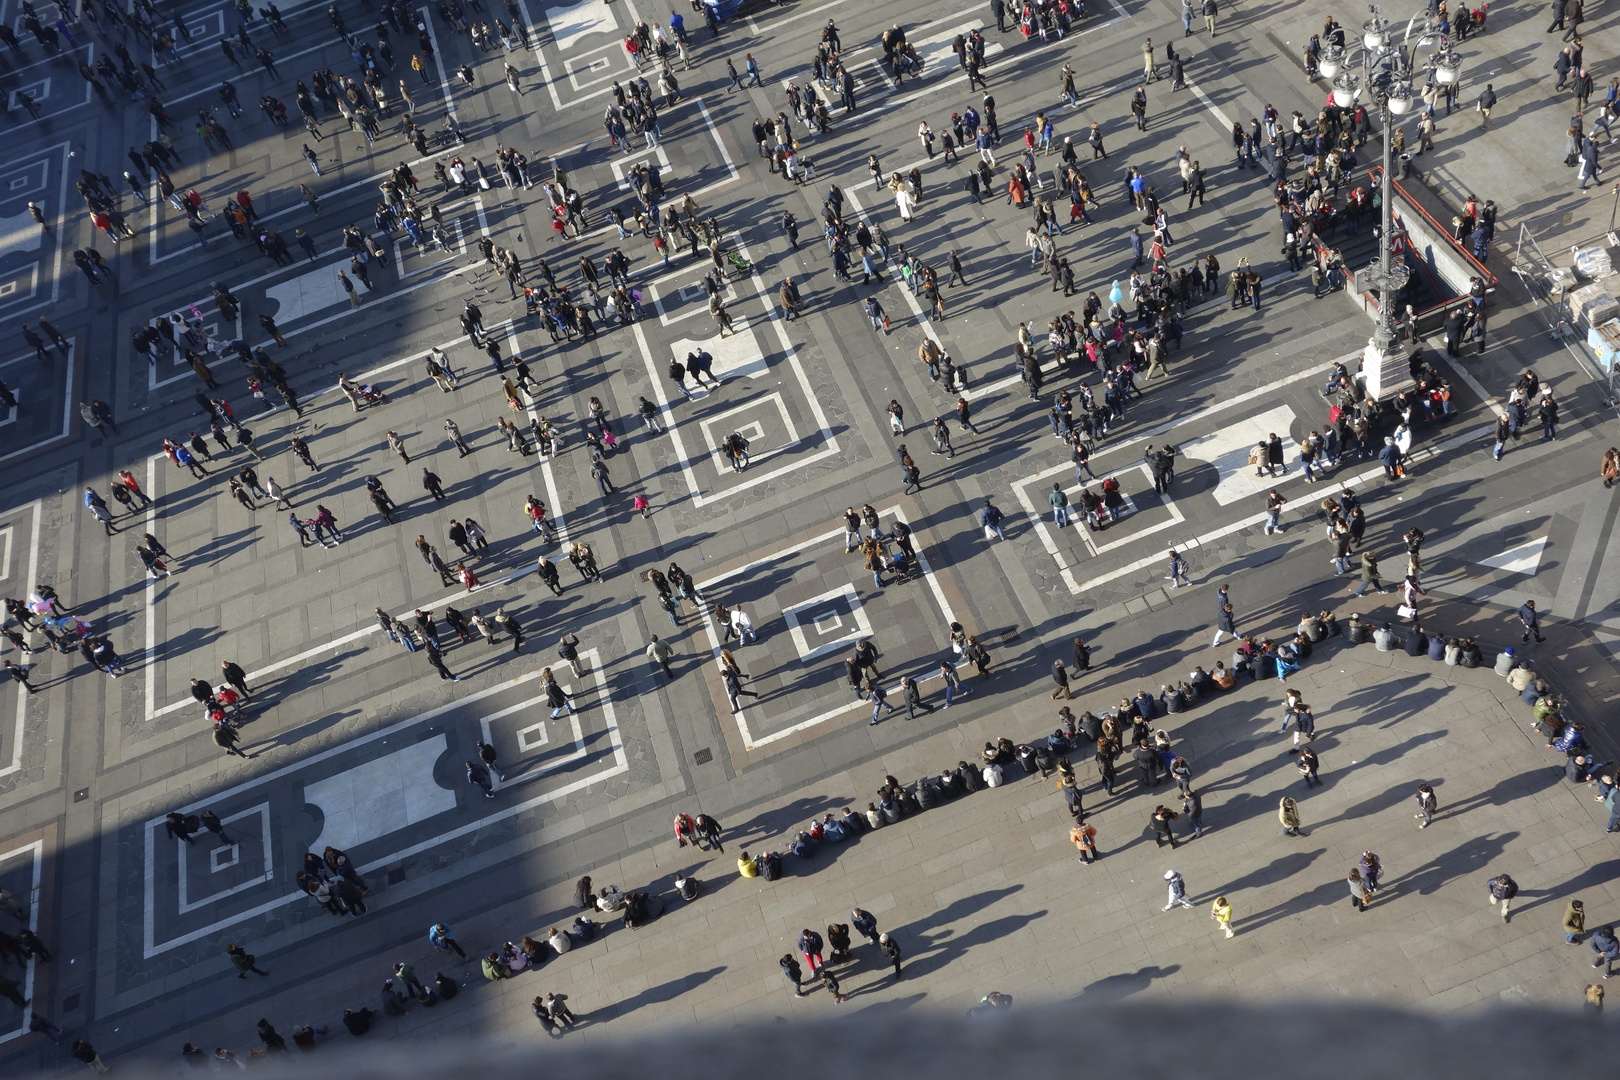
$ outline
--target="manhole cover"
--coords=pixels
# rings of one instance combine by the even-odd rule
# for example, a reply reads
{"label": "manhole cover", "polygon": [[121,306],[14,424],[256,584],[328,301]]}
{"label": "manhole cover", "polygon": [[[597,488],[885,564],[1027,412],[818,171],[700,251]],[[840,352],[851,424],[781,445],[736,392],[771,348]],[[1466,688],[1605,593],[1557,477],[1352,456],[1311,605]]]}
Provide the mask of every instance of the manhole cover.
{"label": "manhole cover", "polygon": [[402,867],[396,867],[388,871],[386,881],[391,885],[395,885],[403,882],[406,878],[406,873]]}
{"label": "manhole cover", "polygon": [[73,797],[74,802],[79,802],[86,801],[89,797],[89,792],[88,788],[75,790]]}
{"label": "manhole cover", "polygon": [[710,763],[713,759],[713,754],[711,748],[705,748],[698,751],[694,754],[694,763],[700,765]]}
{"label": "manhole cover", "polygon": [[63,1012],[69,1012],[75,1010],[80,1005],[80,995],[75,993],[64,999],[62,1006]]}

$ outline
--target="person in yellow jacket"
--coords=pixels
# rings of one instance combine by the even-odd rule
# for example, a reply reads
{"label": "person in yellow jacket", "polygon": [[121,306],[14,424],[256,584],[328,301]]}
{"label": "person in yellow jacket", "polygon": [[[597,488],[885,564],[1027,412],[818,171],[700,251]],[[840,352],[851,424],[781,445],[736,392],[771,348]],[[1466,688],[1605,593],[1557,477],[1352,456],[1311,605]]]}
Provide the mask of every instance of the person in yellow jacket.
{"label": "person in yellow jacket", "polygon": [[1224,931],[1225,937],[1229,939],[1235,935],[1231,925],[1233,914],[1232,908],[1226,897],[1221,896],[1216,898],[1212,905],[1211,916],[1221,927]]}
{"label": "person in yellow jacket", "polygon": [[747,878],[755,878],[759,876],[758,864],[749,855],[745,850],[737,859],[737,866],[740,876]]}

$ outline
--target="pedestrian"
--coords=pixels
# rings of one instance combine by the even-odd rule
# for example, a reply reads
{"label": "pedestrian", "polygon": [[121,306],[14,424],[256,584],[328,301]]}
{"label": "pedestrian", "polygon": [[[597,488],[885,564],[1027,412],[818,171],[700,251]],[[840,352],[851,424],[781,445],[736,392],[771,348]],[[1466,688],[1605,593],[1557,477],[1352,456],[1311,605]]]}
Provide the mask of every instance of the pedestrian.
{"label": "pedestrian", "polygon": [[1522,637],[1522,642],[1528,643],[1533,633],[1538,644],[1545,641],[1539,630],[1539,619],[1535,602],[1528,599],[1517,611],[1517,617],[1525,631]]}
{"label": "pedestrian", "polygon": [[807,965],[813,974],[823,965],[822,954],[824,943],[820,933],[805,927],[797,941],[797,947],[804,956]]}
{"label": "pedestrian", "polygon": [[284,1053],[288,1051],[285,1041],[267,1019],[261,1018],[256,1025],[257,1032],[264,1045],[265,1053]]}
{"label": "pedestrian", "polygon": [[1369,550],[1362,553],[1362,565],[1360,573],[1362,583],[1359,589],[1352,592],[1351,596],[1360,596],[1370,588],[1381,594],[1387,591],[1382,585],[1376,555]]}
{"label": "pedestrian", "polygon": [[556,719],[565,711],[571,715],[576,711],[572,703],[572,695],[566,693],[556,681],[550,668],[545,668],[542,673],[543,684],[548,704],[551,708],[550,718]]}
{"label": "pedestrian", "polygon": [[1419,785],[1415,796],[1418,812],[1412,816],[1420,821],[1419,829],[1425,828],[1431,823],[1433,814],[1438,810],[1437,798],[1431,785],[1425,783]]}
{"label": "pedestrian", "polygon": [[239,973],[238,978],[244,980],[249,972],[265,976],[271,974],[256,967],[256,958],[234,943],[226,943],[225,950]]}
{"label": "pedestrian", "polygon": [[239,732],[233,724],[226,722],[218,722],[213,725],[212,738],[216,745],[225,750],[227,756],[234,755],[247,758],[246,754],[235,745],[240,741]]}
{"label": "pedestrian", "polygon": [[675,676],[670,663],[671,658],[675,655],[672,647],[666,642],[660,640],[657,636],[653,635],[645,652],[646,656],[659,666],[666,677],[673,679]]}
{"label": "pedestrian", "polygon": [[465,761],[464,765],[468,782],[482,790],[486,798],[494,799],[493,781],[488,769],[481,762]]}
{"label": "pedestrian", "polygon": [[920,708],[931,714],[934,710],[934,706],[923,701],[919,685],[915,679],[909,676],[901,678],[901,687],[903,699],[906,707],[908,720],[915,718],[916,710]]}
{"label": "pedestrian", "polygon": [[568,995],[548,992],[544,997],[544,1004],[547,1008],[554,1024],[554,1031],[559,1034],[564,1027],[572,1026],[576,1021],[576,1017],[565,1003]]}
{"label": "pedestrian", "polygon": [[1060,695],[1066,700],[1072,700],[1073,696],[1069,683],[1067,670],[1063,661],[1059,660],[1054,662],[1054,666],[1052,670],[1052,675],[1055,686],[1050,698],[1056,700]]}
{"label": "pedestrian", "polygon": [[834,997],[835,1003],[842,1004],[847,998],[842,994],[840,985],[830,969],[823,967],[819,971],[819,977],[821,982]]}
{"label": "pedestrian", "polygon": [[1164,879],[1167,883],[1168,895],[1167,903],[1162,910],[1168,911],[1178,904],[1185,908],[1191,909],[1195,906],[1187,900],[1184,880],[1179,873],[1173,870],[1168,870],[1164,875]]}
{"label": "pedestrian", "polygon": [[1226,938],[1230,939],[1235,935],[1231,925],[1233,917],[1233,909],[1225,896],[1219,896],[1214,900],[1211,910],[1211,917],[1222,929]]}
{"label": "pedestrian", "polygon": [[441,952],[447,953],[454,951],[463,961],[468,958],[453,936],[452,929],[447,923],[439,922],[431,926],[429,932],[429,939],[434,948]]}
{"label": "pedestrian", "polygon": [[902,951],[896,940],[889,933],[881,933],[878,937],[878,943],[880,950],[886,958],[893,963],[894,975],[897,980],[902,977]]}
{"label": "pedestrian", "polygon": [[228,837],[220,818],[210,809],[203,811],[200,817],[203,827],[217,836],[222,846],[233,846],[233,841]]}
{"label": "pedestrian", "polygon": [[1353,906],[1360,912],[1365,910],[1369,902],[1370,892],[1358,867],[1352,867],[1347,873],[1347,883]]}
{"label": "pedestrian", "polygon": [[1578,944],[1580,936],[1584,933],[1584,906],[1582,901],[1578,899],[1571,899],[1568,904],[1562,922],[1566,944]]}
{"label": "pedestrian", "polygon": [[1182,816],[1186,817],[1191,828],[1191,834],[1193,838],[1200,838],[1202,834],[1202,803],[1201,796],[1195,791],[1188,788],[1183,794]]}
{"label": "pedestrian", "polygon": [[[33,999],[22,997],[21,985],[18,981],[0,977],[0,996],[10,1001],[20,1009],[27,1009]],[[89,1064],[90,1058],[80,1057]],[[79,1056],[77,1052],[77,1044],[75,1044],[75,1056]],[[97,1071],[110,1071],[102,1068]]]}
{"label": "pedestrian", "polygon": [[1211,648],[1215,648],[1219,646],[1223,637],[1228,635],[1236,639],[1235,618],[1231,603],[1226,603],[1221,605],[1218,613],[1217,628]]}
{"label": "pedestrian", "polygon": [[1287,501],[1276,489],[1271,489],[1266,498],[1266,510],[1267,518],[1264,530],[1265,535],[1270,535],[1275,532],[1280,532],[1283,528],[1280,524],[1280,515]]}
{"label": "pedestrian", "polygon": [[802,986],[802,968],[790,952],[782,956],[778,961],[779,967],[789,982],[794,986],[796,996],[801,997],[806,996]]}
{"label": "pedestrian", "polygon": [[1517,895],[1518,887],[1515,881],[1507,874],[1503,873],[1488,880],[1488,901],[1493,907],[1500,903],[1500,914],[1504,923],[1509,922],[1509,909],[1512,899]]}
{"label": "pedestrian", "polygon": [[1168,551],[1169,563],[1169,578],[1172,589],[1192,585],[1187,573],[1187,563],[1181,555],[1174,548]]}
{"label": "pedestrian", "polygon": [[[111,1069],[103,1063],[90,1041],[81,1038],[76,1040],[71,1047],[72,1056],[84,1063],[99,1074],[105,1075],[110,1073]],[[27,1007],[28,1001],[18,1001],[19,1007]]]}
{"label": "pedestrian", "polygon": [[1278,816],[1283,828],[1284,835],[1293,836],[1303,836],[1300,817],[1296,803],[1292,798],[1284,797],[1280,800]]}
{"label": "pedestrian", "polygon": [[1605,925],[1594,932],[1589,940],[1589,944],[1597,955],[1592,965],[1594,969],[1603,968],[1605,981],[1612,975],[1614,962],[1620,959],[1620,942],[1612,925]]}
{"label": "pedestrian", "polygon": [[876,726],[879,722],[879,714],[881,709],[887,709],[889,715],[895,711],[893,706],[886,701],[886,692],[875,681],[868,679],[865,684],[863,698],[873,704],[873,713],[868,726]]}
{"label": "pedestrian", "polygon": [[1090,864],[1100,857],[1096,844],[1097,829],[1083,819],[1077,821],[1070,829],[1070,838],[1080,853],[1080,861],[1084,864]]}

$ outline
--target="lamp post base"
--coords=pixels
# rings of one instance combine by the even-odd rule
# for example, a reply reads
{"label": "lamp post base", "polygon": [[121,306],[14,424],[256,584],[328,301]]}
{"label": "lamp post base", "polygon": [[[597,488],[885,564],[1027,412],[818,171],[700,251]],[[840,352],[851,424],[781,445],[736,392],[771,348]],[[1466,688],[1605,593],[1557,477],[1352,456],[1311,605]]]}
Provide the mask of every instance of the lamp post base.
{"label": "lamp post base", "polygon": [[1375,339],[1368,342],[1362,354],[1360,378],[1367,396],[1381,402],[1387,401],[1398,391],[1415,388],[1415,381],[1410,374],[1409,353],[1400,343],[1392,342],[1387,349],[1381,349]]}

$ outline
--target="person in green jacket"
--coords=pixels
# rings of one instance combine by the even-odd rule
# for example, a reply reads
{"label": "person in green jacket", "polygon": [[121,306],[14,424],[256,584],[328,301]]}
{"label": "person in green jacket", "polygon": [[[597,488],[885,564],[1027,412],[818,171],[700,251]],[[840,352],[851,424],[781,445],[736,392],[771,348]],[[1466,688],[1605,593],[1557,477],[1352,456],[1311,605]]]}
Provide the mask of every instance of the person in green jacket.
{"label": "person in green jacket", "polygon": [[1584,933],[1584,907],[1582,901],[1577,899],[1572,899],[1568,903],[1562,924],[1565,935],[1566,944],[1578,944],[1580,936]]}
{"label": "person in green jacket", "polygon": [[1067,508],[1069,504],[1068,498],[1058,483],[1054,483],[1051,492],[1048,497],[1048,501],[1053,510],[1054,521],[1057,526],[1062,527],[1069,524],[1069,517]]}
{"label": "person in green jacket", "polygon": [[482,960],[482,972],[486,980],[493,982],[509,978],[513,975],[510,968],[506,965],[497,952],[492,952]]}

